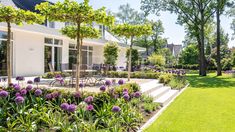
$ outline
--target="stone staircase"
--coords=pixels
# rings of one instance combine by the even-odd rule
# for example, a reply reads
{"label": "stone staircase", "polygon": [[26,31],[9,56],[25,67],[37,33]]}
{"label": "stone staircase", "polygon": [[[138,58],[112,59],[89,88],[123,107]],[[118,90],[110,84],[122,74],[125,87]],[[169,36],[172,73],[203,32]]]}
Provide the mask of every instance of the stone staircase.
{"label": "stone staircase", "polygon": [[141,92],[154,98],[154,102],[156,102],[160,104],[161,106],[165,106],[166,105],[178,94],[179,90],[172,90],[169,86],[165,86],[162,84],[158,82],[160,81],[156,80],[151,80],[153,81],[150,81],[146,83],[140,85],[141,89]]}

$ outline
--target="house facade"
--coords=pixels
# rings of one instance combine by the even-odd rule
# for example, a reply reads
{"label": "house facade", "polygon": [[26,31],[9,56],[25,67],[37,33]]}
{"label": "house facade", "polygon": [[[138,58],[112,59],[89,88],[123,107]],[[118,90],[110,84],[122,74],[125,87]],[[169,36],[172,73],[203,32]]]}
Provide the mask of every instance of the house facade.
{"label": "house facade", "polygon": [[167,47],[171,52],[174,57],[178,57],[181,52],[183,48],[182,45],[172,44],[174,43],[170,44],[167,44]]}
{"label": "house facade", "polygon": [[[11,41],[12,43],[11,56],[13,76],[28,76],[41,75],[45,73],[50,71],[49,65],[50,63],[55,71],[65,70],[72,69],[72,65],[76,63],[76,40],[71,39],[61,34],[59,30],[68,23],[54,22],[45,22],[45,25],[37,25],[39,24],[29,25],[25,24],[22,26],[12,25],[12,30]],[[120,50],[118,59],[117,63],[117,67],[126,67],[126,58],[125,56],[128,45],[121,44],[119,40],[106,30],[104,26],[93,23],[93,27],[98,29],[101,31],[102,37],[99,39],[85,39],[82,49],[82,64],[85,64],[91,66],[95,64],[104,64],[103,49],[104,45],[109,41],[116,42],[120,44]],[[6,47],[7,29],[5,23],[0,23],[0,76],[5,76],[7,67],[6,62]],[[34,9],[30,6],[35,6],[35,2],[30,4],[29,2],[35,0],[13,0],[3,1],[1,0],[0,3],[4,5],[11,6],[18,8],[29,10]],[[20,3],[20,5],[16,3]],[[26,7],[23,6],[26,5]]]}

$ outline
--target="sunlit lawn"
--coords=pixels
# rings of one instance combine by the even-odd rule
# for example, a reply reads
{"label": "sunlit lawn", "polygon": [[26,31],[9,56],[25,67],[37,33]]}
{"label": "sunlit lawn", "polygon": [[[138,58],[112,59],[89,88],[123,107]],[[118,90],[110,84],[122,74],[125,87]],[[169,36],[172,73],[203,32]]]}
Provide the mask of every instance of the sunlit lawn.
{"label": "sunlit lawn", "polygon": [[146,131],[149,132],[235,132],[235,78],[230,78],[229,76],[217,77],[213,74],[209,74],[209,76],[205,77],[199,77],[195,74],[188,75],[188,79],[190,82],[191,86],[175,100],[167,109]]}

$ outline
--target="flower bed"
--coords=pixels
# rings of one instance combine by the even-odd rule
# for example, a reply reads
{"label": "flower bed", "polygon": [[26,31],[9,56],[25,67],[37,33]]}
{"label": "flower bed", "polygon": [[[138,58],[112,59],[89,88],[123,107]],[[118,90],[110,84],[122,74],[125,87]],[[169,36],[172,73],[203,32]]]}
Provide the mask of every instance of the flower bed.
{"label": "flower bed", "polygon": [[19,85],[15,85],[6,89],[0,89],[0,131],[72,131],[136,131],[143,122],[144,118],[158,109],[159,105],[153,102],[152,98],[142,95],[139,91],[140,87],[136,84],[124,84],[120,80],[120,85],[114,88],[110,85],[100,87],[101,93],[82,93],[78,92],[74,93],[58,90],[39,89],[39,88],[32,89],[31,84],[25,88],[21,88]]}

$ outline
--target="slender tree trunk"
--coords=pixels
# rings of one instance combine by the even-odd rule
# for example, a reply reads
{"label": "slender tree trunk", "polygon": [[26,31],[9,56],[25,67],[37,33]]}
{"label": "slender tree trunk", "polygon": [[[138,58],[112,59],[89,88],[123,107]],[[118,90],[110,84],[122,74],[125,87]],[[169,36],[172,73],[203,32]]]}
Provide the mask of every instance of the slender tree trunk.
{"label": "slender tree trunk", "polygon": [[[218,7],[216,12],[217,26],[217,41],[216,39],[217,47],[217,76],[222,76],[221,60],[220,47],[221,43],[220,34],[220,11]],[[217,3],[219,3],[219,0],[217,0]]]}
{"label": "slender tree trunk", "polygon": [[79,23],[77,23],[77,57],[76,72],[76,91],[79,91],[80,75],[80,61],[81,59],[80,60],[81,54],[80,56],[81,52],[81,48],[80,35],[80,30],[81,24]]}
{"label": "slender tree trunk", "polygon": [[11,58],[11,26],[10,22],[7,22],[8,33],[7,38],[7,68],[8,80],[8,84],[9,86],[12,82],[12,73]]}
{"label": "slender tree trunk", "polygon": [[131,43],[129,51],[129,55],[128,64],[128,81],[130,81],[131,73],[131,65],[132,59],[131,61],[132,56],[132,52],[133,40],[133,36],[131,36]]}
{"label": "slender tree trunk", "polygon": [[200,33],[201,45],[199,45],[200,49],[200,76],[206,76],[206,66],[205,51],[204,47],[205,43],[204,40],[205,36],[204,25],[205,27],[204,18],[204,14],[202,11],[201,15],[201,19],[202,23],[201,21]]}

